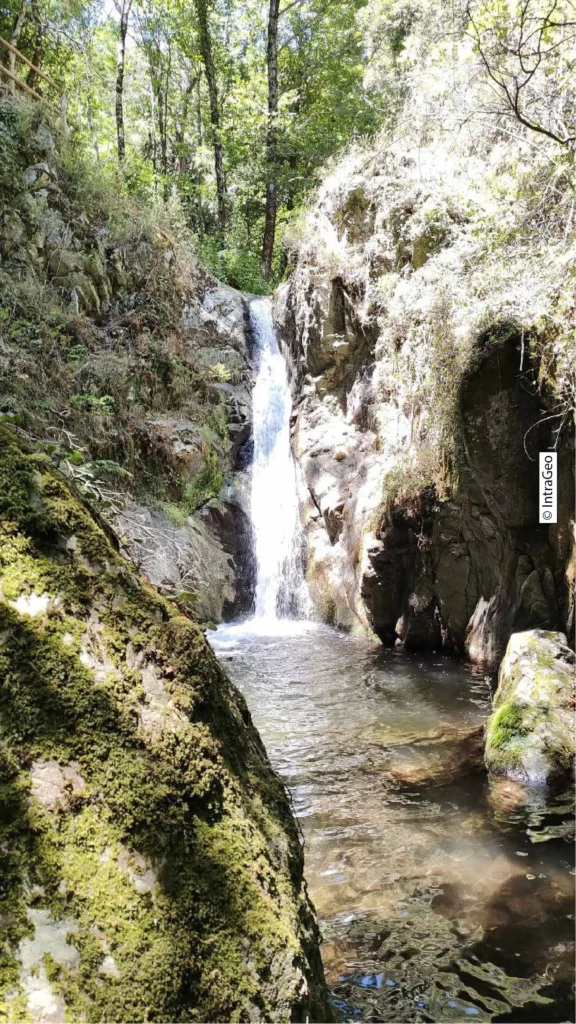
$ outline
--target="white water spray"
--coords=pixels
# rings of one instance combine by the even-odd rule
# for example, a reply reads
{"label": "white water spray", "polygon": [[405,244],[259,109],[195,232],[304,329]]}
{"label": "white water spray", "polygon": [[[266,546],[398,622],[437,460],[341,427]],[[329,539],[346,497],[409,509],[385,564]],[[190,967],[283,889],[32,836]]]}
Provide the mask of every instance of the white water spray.
{"label": "white water spray", "polygon": [[286,365],[278,345],[272,320],[270,299],[261,298],[251,301],[249,309],[254,340],[257,373],[253,394],[253,421],[254,453],[252,473],[251,513],[255,540],[256,571],[255,619],[267,622],[288,618],[306,618],[309,611],[309,601],[302,563],[303,538],[300,518],[295,464],[290,443],[291,398]]}

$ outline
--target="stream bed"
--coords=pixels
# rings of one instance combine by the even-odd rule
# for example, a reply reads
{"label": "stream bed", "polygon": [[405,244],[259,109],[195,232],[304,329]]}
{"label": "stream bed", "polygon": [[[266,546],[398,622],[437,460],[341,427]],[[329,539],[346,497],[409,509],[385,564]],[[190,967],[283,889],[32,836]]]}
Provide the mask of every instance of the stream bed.
{"label": "stream bed", "polygon": [[346,1021],[573,1021],[574,859],[569,837],[570,795],[529,790],[506,780],[489,780],[481,767],[481,730],[490,709],[490,680],[475,669],[445,655],[424,655],[384,649],[320,625],[283,621],[268,634],[253,623],[221,626],[209,640],[230,676],[244,694],[273,765],[287,787],[305,840],[307,882],[323,934],[322,959],[338,1015]]}

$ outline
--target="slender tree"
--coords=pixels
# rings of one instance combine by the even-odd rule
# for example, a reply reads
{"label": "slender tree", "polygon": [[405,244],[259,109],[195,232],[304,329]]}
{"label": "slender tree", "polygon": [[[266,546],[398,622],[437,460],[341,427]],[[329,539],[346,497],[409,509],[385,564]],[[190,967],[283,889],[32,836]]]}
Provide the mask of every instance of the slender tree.
{"label": "slender tree", "polygon": [[118,162],[121,167],[125,160],[125,135],[124,112],[124,88],[126,41],[132,0],[120,0],[116,4],[120,19],[117,56],[115,96],[115,110],[117,137],[117,146]]}
{"label": "slender tree", "polygon": [[266,145],[266,165],[267,169],[265,218],[261,262],[261,274],[266,279],[270,277],[271,272],[276,226],[278,197],[277,192],[277,125],[278,103],[278,28],[280,0],[270,0],[269,8],[267,44],[268,114]]}
{"label": "slender tree", "polygon": [[[10,41],[13,47],[17,47],[28,10],[28,0],[24,1],[16,17],[13,27]],[[15,71],[16,57],[12,51],[8,51],[8,67],[13,75]],[[9,86],[10,90],[14,95],[16,87],[15,83],[11,80]]]}
{"label": "slender tree", "polygon": [[217,195],[218,226],[220,234],[224,234],[228,218],[226,181],[224,171],[223,152],[217,79],[213,57],[212,44],[208,15],[207,0],[194,0],[198,24],[200,51],[202,58],[208,90],[210,117]]}
{"label": "slender tree", "polygon": [[482,65],[500,102],[491,112],[507,117],[512,116],[527,129],[555,141],[570,150],[573,160],[576,149],[576,112],[569,84],[576,71],[574,53],[576,41],[576,3],[572,0],[520,0],[515,17],[510,17],[506,8],[492,7],[483,0],[467,0],[466,11],[472,36]]}
{"label": "slender tree", "polygon": [[176,122],[174,130],[174,170],[176,175],[188,174],[190,162],[190,153],[186,146],[185,137],[188,124],[190,103],[198,82],[198,75],[194,76],[189,72],[186,77],[186,83],[183,87],[181,92],[182,104]]}
{"label": "slender tree", "polygon": [[26,80],[28,85],[32,88],[37,88],[38,76],[36,68],[40,68],[43,60],[44,44],[44,25],[41,16],[37,0],[31,0],[31,13],[35,28],[34,45],[33,54],[31,60],[34,67],[29,69]]}
{"label": "slender tree", "polygon": [[168,166],[168,121],[169,115],[168,96],[170,87],[172,52],[169,37],[163,41],[161,37],[160,26],[157,24],[152,26],[152,30],[148,38],[143,39],[143,43],[148,60],[151,94],[151,116],[157,122],[159,142],[159,151],[155,145],[154,156],[154,162],[155,170],[160,172],[163,178],[163,196],[166,201],[169,195]]}

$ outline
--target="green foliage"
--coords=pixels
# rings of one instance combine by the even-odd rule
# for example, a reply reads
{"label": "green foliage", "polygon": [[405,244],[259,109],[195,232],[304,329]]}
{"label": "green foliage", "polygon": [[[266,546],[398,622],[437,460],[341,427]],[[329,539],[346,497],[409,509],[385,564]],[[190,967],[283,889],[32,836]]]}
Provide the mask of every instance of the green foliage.
{"label": "green foliage", "polygon": [[276,246],[272,274],[270,280],[263,280],[260,271],[260,260],[258,251],[249,248],[249,244],[246,240],[243,247],[235,246],[232,239],[227,239],[227,244],[223,246],[221,240],[213,236],[204,236],[204,238],[195,237],[195,246],[202,264],[218,279],[242,291],[257,295],[270,294],[281,279],[285,260],[280,246]]}
{"label": "green foliage", "polygon": [[[132,479],[133,475],[126,468],[115,461],[103,459],[97,459],[88,464],[88,468],[98,477],[102,476],[116,478]],[[77,455],[80,453],[72,453]]]}
{"label": "green foliage", "polygon": [[170,518],[176,525],[180,525],[202,505],[211,499],[218,497],[223,483],[223,473],[218,455],[215,450],[211,448],[205,456],[203,467],[192,481],[188,482],[184,487],[181,501],[177,503],[173,502],[164,502],[163,506]]}
{"label": "green foliage", "polygon": [[222,383],[226,383],[230,381],[231,377],[231,372],[223,363],[219,362],[210,367],[210,371],[215,380]]}
{"label": "green foliage", "polygon": [[573,166],[576,147],[576,92],[571,84],[576,66],[576,52],[574,44],[574,5],[572,0],[497,0],[469,0],[466,6],[470,34],[494,92],[493,108],[498,115],[512,117],[529,132],[537,137],[549,139],[566,148],[569,164]]}
{"label": "green foliage", "polygon": [[213,497],[218,497],[223,481],[223,474],[215,451],[210,451],[205,459],[204,467],[191,483],[185,487],[185,503],[191,510],[195,510],[198,506]]}
{"label": "green foliage", "polygon": [[71,404],[85,412],[94,415],[106,416],[113,415],[115,411],[115,404],[114,399],[111,395],[96,396],[92,394],[75,394],[71,396]]}
{"label": "green foliage", "polygon": [[30,136],[38,119],[38,111],[25,102],[1,98],[0,103],[0,190],[12,191],[15,184],[19,180],[23,159],[26,155]]}
{"label": "green foliage", "polygon": [[88,352],[86,346],[83,344],[78,344],[73,346],[69,349],[67,354],[69,363],[81,363],[86,359]]}
{"label": "green foliage", "polygon": [[[154,229],[154,208],[179,203],[207,267],[221,279],[244,291],[267,294],[283,276],[285,262],[281,244],[283,229],[318,180],[323,163],[349,141],[378,129],[384,108],[375,94],[369,95],[363,87],[363,29],[357,18],[367,0],[310,0],[305,4],[286,4],[279,23],[279,110],[276,122],[277,158],[274,169],[278,200],[278,237],[271,280],[262,280],[260,266],[266,184],[270,170],[266,162],[267,103],[265,11],[252,0],[239,10],[225,0],[217,0],[208,8],[217,88],[220,96],[220,131],[227,181],[229,220],[224,239],[217,227],[210,102],[201,58],[195,5],[159,0],[133,8],[124,88],[124,114],[128,151],[120,174],[117,167],[115,109],[110,84],[116,74],[117,19],[114,11],[100,0],[59,5],[46,1],[42,68],[67,89],[72,133],[60,141],[60,185],[82,205],[91,221],[106,217],[109,231],[120,239],[127,228],[133,235],[136,221],[144,234]],[[4,122],[0,113],[0,173],[10,183],[15,155],[15,116],[10,101]],[[19,44],[27,58],[36,57],[33,8],[26,15]],[[19,7],[16,0],[10,0],[0,16],[0,27],[9,39]],[[89,169],[78,161],[78,149],[91,150],[96,159]],[[125,203],[134,199],[130,212]]]}

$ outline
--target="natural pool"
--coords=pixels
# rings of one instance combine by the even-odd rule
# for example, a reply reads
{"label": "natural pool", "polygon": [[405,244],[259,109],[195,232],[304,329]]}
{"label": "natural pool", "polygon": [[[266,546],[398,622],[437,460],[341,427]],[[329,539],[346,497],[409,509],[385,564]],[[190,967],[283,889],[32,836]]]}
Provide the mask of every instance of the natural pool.
{"label": "natural pool", "polygon": [[490,781],[481,767],[481,727],[490,710],[490,681],[471,667],[444,655],[414,655],[384,649],[316,624],[283,622],[267,633],[252,624],[225,626],[210,635],[213,647],[246,698],[273,765],[289,789],[306,845],[306,876],[324,937],[322,952],[327,979],[342,1020],[387,1021],[573,1021],[574,905],[574,859],[569,837],[571,811],[569,795],[533,790],[502,780]]}

